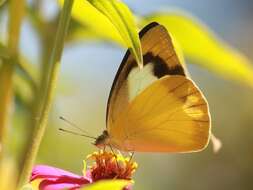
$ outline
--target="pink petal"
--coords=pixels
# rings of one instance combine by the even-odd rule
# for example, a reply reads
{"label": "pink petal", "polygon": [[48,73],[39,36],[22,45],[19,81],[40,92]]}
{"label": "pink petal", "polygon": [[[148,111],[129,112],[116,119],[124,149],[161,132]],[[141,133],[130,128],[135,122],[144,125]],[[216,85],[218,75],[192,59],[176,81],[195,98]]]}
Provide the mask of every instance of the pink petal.
{"label": "pink petal", "polygon": [[73,178],[64,176],[60,178],[55,180],[44,180],[40,183],[39,188],[41,190],[56,190],[69,189],[74,190],[81,187],[82,185],[90,183],[84,178],[79,178],[81,179]]}
{"label": "pink petal", "polygon": [[42,190],[54,190],[69,189],[74,190],[78,188],[79,188],[85,184],[91,183],[92,180],[89,176],[89,172],[87,173],[88,175],[86,176],[80,176],[67,171],[65,171],[61,169],[43,165],[39,165],[35,166],[32,172],[31,182],[32,181],[36,179],[42,179],[42,180],[39,185],[39,189]]}
{"label": "pink petal", "polygon": [[[73,178],[83,178],[80,176],[67,171],[65,171],[61,169],[44,165],[38,165],[34,167],[32,172],[31,181],[33,181],[35,179],[44,179],[42,178],[51,179],[56,179],[62,176],[65,176]],[[89,180],[88,177],[87,180]]]}
{"label": "pink petal", "polygon": [[40,190],[62,190],[64,189],[75,190],[81,186],[77,186],[72,184],[67,184],[61,183],[63,184],[52,184],[42,185],[38,188],[40,188]]}
{"label": "pink petal", "polygon": [[92,175],[90,170],[87,170],[85,176],[86,178],[91,179],[92,179]]}

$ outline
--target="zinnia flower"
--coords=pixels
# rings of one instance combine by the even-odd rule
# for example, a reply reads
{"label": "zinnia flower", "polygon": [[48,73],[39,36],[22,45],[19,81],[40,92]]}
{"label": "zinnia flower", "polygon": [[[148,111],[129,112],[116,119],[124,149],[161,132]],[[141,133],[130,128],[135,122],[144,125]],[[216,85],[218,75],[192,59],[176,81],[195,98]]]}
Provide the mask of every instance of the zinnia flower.
{"label": "zinnia flower", "polygon": [[[114,155],[113,153],[104,151],[100,151],[92,154],[87,157],[88,159],[93,161],[92,165],[87,170],[85,169],[82,176],[80,176],[64,170],[50,166],[40,165],[35,166],[32,172],[31,180],[32,184],[37,184],[38,190],[60,190],[64,189],[77,190],[82,187],[85,187],[85,185],[95,183],[96,181],[108,179],[120,179],[129,180],[130,185],[132,181],[132,176],[135,171],[137,167],[136,163],[131,161],[128,157],[126,158],[120,154]],[[123,189],[129,190],[132,187],[128,186]]]}

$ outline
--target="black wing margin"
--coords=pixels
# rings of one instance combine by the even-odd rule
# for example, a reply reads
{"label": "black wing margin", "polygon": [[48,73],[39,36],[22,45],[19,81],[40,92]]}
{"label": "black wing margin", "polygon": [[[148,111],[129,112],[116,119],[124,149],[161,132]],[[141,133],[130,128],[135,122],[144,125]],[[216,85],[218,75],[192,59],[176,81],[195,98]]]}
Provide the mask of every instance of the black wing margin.
{"label": "black wing margin", "polygon": [[[177,56],[173,46],[171,37],[165,27],[161,25],[156,22],[152,22],[146,26],[140,31],[139,35],[141,42],[142,49],[143,55],[143,62],[144,66],[148,64],[153,64],[153,68],[152,73],[158,79],[166,75],[181,75],[185,76],[186,74],[184,69]],[[128,49],[122,61],[114,79],[110,92],[107,104],[106,121],[108,127],[108,118],[110,114],[113,120],[115,119],[113,115],[113,110],[119,110],[124,108],[128,102],[127,78],[132,69],[139,67]]]}

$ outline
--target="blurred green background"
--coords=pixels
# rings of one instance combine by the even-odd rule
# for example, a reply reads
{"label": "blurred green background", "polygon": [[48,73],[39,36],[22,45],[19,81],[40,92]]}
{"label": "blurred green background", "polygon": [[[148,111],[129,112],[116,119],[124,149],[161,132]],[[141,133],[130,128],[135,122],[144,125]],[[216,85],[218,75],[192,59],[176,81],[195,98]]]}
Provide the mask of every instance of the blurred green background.
{"label": "blurred green background", "polygon": [[[186,60],[191,76],[203,91],[209,103],[212,117],[212,128],[215,135],[222,140],[223,146],[218,154],[213,153],[211,143],[204,152],[189,154],[148,154],[136,153],[134,158],[140,165],[134,177],[135,183],[134,189],[139,190],[168,189],[179,190],[183,189],[194,190],[224,190],[253,189],[253,112],[253,90],[237,83],[225,80]],[[96,150],[89,139],[60,132],[58,127],[68,128],[67,124],[60,120],[58,116],[64,116],[93,135],[99,135],[105,127],[106,103],[114,76],[126,50],[114,44],[90,41],[80,41],[69,44],[65,47],[62,62],[61,72],[54,104],[49,123],[47,132],[43,140],[37,161],[38,164],[48,164],[81,174],[82,162],[86,155]],[[242,52],[252,61],[253,41],[253,2],[249,0],[188,0],[182,1],[172,0],[137,0],[127,0],[123,1],[138,15],[143,15],[159,10],[184,9],[201,20],[224,40]],[[29,129],[26,122],[27,113],[16,99],[15,115],[9,133],[12,140],[10,144],[12,154],[18,158],[22,151],[19,147],[25,142],[24,135]],[[21,52],[28,57],[31,63],[38,64],[39,60],[40,42],[36,33],[27,18],[23,24],[22,28],[20,48]],[[42,12],[49,20],[54,17],[58,7],[54,1],[44,0]],[[5,10],[0,16],[0,39],[6,39],[6,26],[7,18]],[[191,43],[195,43],[193,38]]]}

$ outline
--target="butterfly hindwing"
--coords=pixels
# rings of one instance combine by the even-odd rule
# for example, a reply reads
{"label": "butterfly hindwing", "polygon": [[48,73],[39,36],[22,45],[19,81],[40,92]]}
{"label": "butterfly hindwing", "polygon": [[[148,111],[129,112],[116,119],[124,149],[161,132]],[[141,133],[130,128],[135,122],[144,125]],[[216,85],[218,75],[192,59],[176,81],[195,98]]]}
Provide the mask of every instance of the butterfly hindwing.
{"label": "butterfly hindwing", "polygon": [[205,99],[200,91],[191,80],[179,75],[171,76],[168,75],[156,81],[147,88],[130,103],[125,110],[123,110],[112,127],[108,129],[112,139],[112,143],[120,149],[127,151],[152,152],[189,152],[201,150],[205,147],[209,139],[210,123],[208,107]]}

